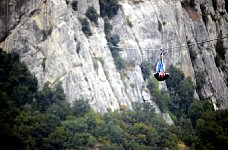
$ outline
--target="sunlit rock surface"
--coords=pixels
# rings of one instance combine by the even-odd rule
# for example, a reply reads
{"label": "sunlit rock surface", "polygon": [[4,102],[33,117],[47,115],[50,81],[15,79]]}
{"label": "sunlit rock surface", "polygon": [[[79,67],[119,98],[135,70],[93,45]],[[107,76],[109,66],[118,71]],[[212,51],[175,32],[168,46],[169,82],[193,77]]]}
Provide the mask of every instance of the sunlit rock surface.
{"label": "sunlit rock surface", "polygon": [[[68,100],[71,103],[79,98],[88,99],[92,107],[99,112],[104,112],[109,108],[117,111],[122,104],[131,109],[131,102],[149,100],[154,105],[156,112],[160,112],[156,104],[150,96],[143,77],[140,65],[143,61],[149,62],[153,68],[151,74],[155,71],[154,67],[159,58],[160,48],[163,47],[168,48],[165,55],[165,61],[168,72],[170,64],[182,69],[186,77],[190,77],[195,84],[196,80],[195,76],[196,72],[203,71],[206,76],[206,83],[201,91],[203,98],[208,99],[212,101],[216,109],[223,109],[228,107],[227,72],[217,67],[215,63],[216,52],[215,47],[216,41],[198,44],[188,47],[185,45],[217,38],[220,32],[224,36],[228,36],[228,18],[224,0],[220,0],[216,6],[206,0],[198,2],[192,7],[187,7],[183,8],[180,1],[176,0],[142,0],[138,1],[124,0],[119,0],[120,8],[117,14],[109,21],[112,26],[111,34],[120,36],[119,47],[120,47],[119,54],[125,65],[125,69],[117,70],[105,36],[104,25],[105,20],[99,16],[98,21],[98,25],[88,20],[92,35],[87,37],[82,30],[81,20],[86,17],[85,13],[89,7],[94,7],[98,15],[100,14],[100,6],[98,0],[78,0],[77,4],[77,8],[72,8],[73,0],[48,0],[44,1],[36,0],[23,0],[16,2],[12,0],[8,0],[9,6],[5,2],[0,2],[2,9],[0,23],[0,31],[1,47],[8,52],[17,51],[20,55],[22,61],[26,63],[31,72],[37,77],[40,89],[48,81],[53,85],[58,82],[61,81]],[[196,57],[194,62],[191,60],[189,50],[196,52]],[[224,47],[228,47],[227,39],[224,39]],[[160,88],[166,89],[165,83],[161,83]],[[227,51],[225,63],[227,69]],[[198,96],[195,91],[195,97],[198,98]],[[164,118],[169,118],[165,114]],[[207,15],[205,18],[205,11]]]}

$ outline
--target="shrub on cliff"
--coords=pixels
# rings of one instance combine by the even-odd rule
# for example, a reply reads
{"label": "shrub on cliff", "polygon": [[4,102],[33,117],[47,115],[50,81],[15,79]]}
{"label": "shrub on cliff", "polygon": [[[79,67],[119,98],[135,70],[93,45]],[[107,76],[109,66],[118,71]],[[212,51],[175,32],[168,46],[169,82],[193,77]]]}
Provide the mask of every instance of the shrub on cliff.
{"label": "shrub on cliff", "polygon": [[93,7],[89,7],[86,13],[86,15],[89,19],[89,20],[93,22],[97,25],[98,23],[98,15],[99,17],[98,13],[97,13],[95,8]]}

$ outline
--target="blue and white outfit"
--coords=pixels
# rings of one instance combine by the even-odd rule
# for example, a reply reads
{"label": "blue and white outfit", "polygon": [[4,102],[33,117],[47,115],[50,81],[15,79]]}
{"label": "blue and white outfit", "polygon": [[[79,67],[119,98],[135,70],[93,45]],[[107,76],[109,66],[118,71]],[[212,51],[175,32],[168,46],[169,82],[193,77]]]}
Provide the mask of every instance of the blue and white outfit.
{"label": "blue and white outfit", "polygon": [[156,67],[156,73],[165,72],[165,65],[162,60],[162,57],[157,64]]}
{"label": "blue and white outfit", "polygon": [[[169,74],[167,73],[165,73],[165,69],[165,65],[163,61],[163,54],[161,54],[161,57],[156,66],[156,73],[154,73],[154,77],[159,81],[163,81],[167,79],[169,76]],[[163,75],[165,76],[162,77],[161,78],[159,74],[162,72],[164,73]]]}

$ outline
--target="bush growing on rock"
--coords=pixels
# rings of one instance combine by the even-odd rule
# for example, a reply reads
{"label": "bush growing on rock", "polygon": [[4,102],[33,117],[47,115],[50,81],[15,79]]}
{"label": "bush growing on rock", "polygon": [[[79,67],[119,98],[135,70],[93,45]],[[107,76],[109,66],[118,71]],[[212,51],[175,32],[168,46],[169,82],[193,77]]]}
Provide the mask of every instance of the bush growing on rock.
{"label": "bush growing on rock", "polygon": [[92,34],[89,24],[88,20],[85,18],[81,20],[82,28],[82,30],[87,37],[92,35]]}
{"label": "bush growing on rock", "polygon": [[119,9],[120,5],[118,4],[119,0],[99,0],[100,8],[100,13],[102,17],[108,16],[109,19],[110,17],[110,19],[116,15],[117,15],[117,13]]}
{"label": "bush growing on rock", "polygon": [[75,11],[79,10],[78,9],[78,1],[74,1],[70,4],[72,5],[72,9]]}
{"label": "bush growing on rock", "polygon": [[89,19],[89,20],[93,22],[97,25],[98,23],[98,15],[99,17],[98,13],[97,13],[95,8],[93,7],[89,7],[86,13],[86,15]]}

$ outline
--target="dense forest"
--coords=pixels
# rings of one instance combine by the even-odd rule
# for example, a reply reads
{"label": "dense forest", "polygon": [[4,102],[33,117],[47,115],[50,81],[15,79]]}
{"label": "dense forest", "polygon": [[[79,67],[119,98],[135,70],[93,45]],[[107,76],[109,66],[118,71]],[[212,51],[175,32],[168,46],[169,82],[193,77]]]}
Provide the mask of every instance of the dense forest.
{"label": "dense forest", "polygon": [[[30,73],[25,64],[20,62],[19,55],[15,53],[7,54],[1,48],[0,53],[0,105],[1,109],[0,116],[0,146],[9,149],[83,149],[119,150],[123,149],[136,150],[187,149],[206,150],[219,149],[228,147],[228,111],[224,110],[214,111],[211,103],[206,100],[196,100],[193,98],[194,90],[200,91],[205,81],[202,73],[198,73],[196,78],[197,86],[195,87],[189,78],[185,78],[183,73],[178,69],[174,67],[170,68],[170,77],[167,81],[168,92],[159,90],[157,81],[146,75],[148,79],[148,87],[151,93],[162,112],[169,113],[174,122],[174,125],[169,125],[165,123],[160,114],[156,114],[149,102],[137,103],[133,103],[133,110],[124,109],[118,110],[113,112],[109,110],[104,114],[96,113],[90,106],[87,100],[78,99],[71,106],[67,101],[60,82],[55,85],[48,83],[45,84],[42,90],[38,90],[37,83],[37,79]],[[144,66],[143,73],[148,72]]]}

